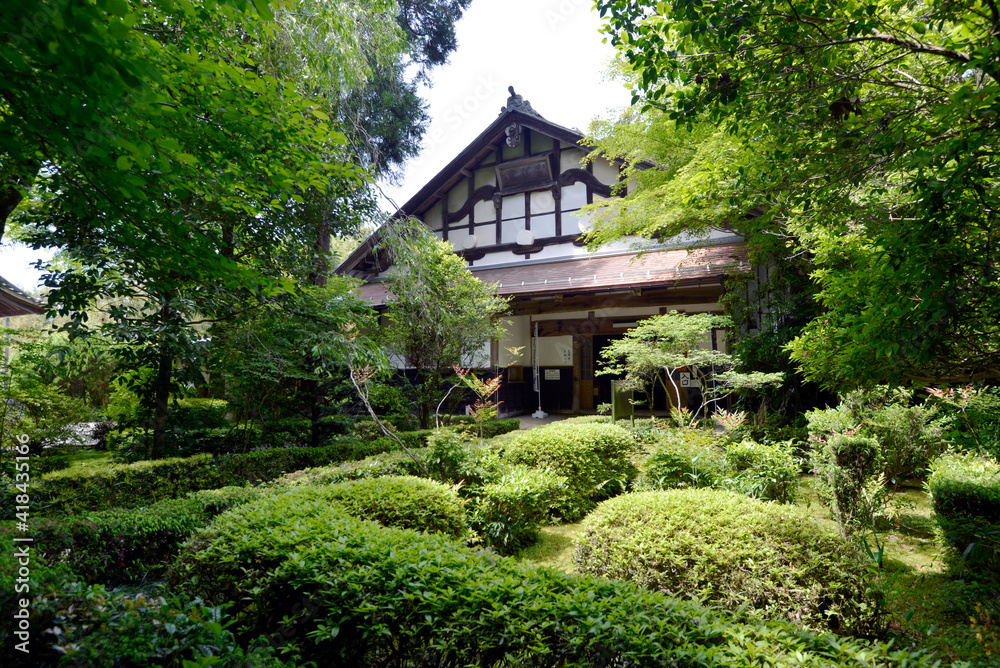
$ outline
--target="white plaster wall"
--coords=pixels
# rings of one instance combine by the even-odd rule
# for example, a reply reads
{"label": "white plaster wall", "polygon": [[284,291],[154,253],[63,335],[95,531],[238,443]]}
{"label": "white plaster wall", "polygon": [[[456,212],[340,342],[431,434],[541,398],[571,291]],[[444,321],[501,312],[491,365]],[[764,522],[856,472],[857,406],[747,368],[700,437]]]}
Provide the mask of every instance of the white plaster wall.
{"label": "white plaster wall", "polygon": [[619,171],[617,166],[603,158],[599,158],[593,161],[593,172],[594,176],[607,185],[613,185],[617,183],[619,179]]}
{"label": "white plaster wall", "polygon": [[569,335],[565,336],[547,337],[539,337],[537,350],[539,366],[572,366],[573,362],[573,337]]}

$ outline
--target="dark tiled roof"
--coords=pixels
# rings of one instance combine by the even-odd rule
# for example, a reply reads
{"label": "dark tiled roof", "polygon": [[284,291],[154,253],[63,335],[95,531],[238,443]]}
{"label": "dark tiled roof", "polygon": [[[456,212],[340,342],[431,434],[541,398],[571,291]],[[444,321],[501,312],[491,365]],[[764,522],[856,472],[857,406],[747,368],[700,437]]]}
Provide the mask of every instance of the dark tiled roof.
{"label": "dark tiled roof", "polygon": [[[581,293],[638,287],[665,286],[694,282],[709,277],[718,277],[740,266],[748,266],[746,250],[742,243],[731,243],[695,249],[685,249],[650,252],[643,255],[628,254],[494,268],[472,269],[473,274],[482,281],[497,284],[497,294],[508,296]],[[376,305],[385,303],[386,295],[385,283],[379,282],[360,285],[357,292],[366,300]]]}
{"label": "dark tiled roof", "polygon": [[2,277],[0,277],[0,317],[27,315],[35,315],[43,313],[44,305],[39,302]]}

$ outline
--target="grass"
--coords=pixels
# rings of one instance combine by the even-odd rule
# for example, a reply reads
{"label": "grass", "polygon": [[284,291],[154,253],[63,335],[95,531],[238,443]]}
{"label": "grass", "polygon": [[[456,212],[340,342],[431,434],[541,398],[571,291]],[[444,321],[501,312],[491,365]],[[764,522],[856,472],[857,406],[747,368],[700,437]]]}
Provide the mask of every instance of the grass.
{"label": "grass", "polygon": [[[983,584],[957,576],[947,555],[935,541],[933,513],[929,499],[919,485],[904,485],[891,489],[893,517],[882,532],[867,537],[869,548],[876,550],[876,543],[885,547],[881,582],[886,591],[891,633],[898,645],[932,650],[948,665],[982,667],[1000,665],[997,655],[987,657],[969,618],[976,615],[976,603],[996,609],[1000,591],[1000,582]],[[576,573],[573,543],[582,530],[582,523],[544,527],[537,543],[520,552],[516,558],[538,565],[550,566],[571,573]],[[806,509],[820,524],[836,531],[836,524],[814,490],[812,476],[803,476],[796,503]],[[995,611],[992,622],[980,633],[1000,646],[1000,629]]]}
{"label": "grass", "polygon": [[517,555],[518,559],[537,565],[553,567],[568,573],[576,573],[577,571],[573,558],[574,550],[572,545],[582,530],[582,523],[568,524],[542,527],[539,539],[535,544],[524,549]]}
{"label": "grass", "polygon": [[90,448],[77,448],[69,451],[67,454],[71,462],[66,471],[74,471],[84,469],[93,470],[103,468],[111,464],[115,463],[111,452],[98,450]]}

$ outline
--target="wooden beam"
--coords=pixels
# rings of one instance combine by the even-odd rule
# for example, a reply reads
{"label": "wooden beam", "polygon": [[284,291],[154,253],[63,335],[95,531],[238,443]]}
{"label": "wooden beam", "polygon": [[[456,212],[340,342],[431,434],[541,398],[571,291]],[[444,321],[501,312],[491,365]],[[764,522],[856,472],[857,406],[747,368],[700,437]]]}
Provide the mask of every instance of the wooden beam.
{"label": "wooden beam", "polygon": [[663,313],[676,306],[717,302],[722,293],[721,286],[701,286],[696,288],[658,289],[646,287],[639,296],[628,293],[581,294],[569,296],[560,295],[561,299],[557,300],[553,297],[544,299],[514,298],[511,302],[511,316],[550,314],[598,309],[648,307],[660,307]]}

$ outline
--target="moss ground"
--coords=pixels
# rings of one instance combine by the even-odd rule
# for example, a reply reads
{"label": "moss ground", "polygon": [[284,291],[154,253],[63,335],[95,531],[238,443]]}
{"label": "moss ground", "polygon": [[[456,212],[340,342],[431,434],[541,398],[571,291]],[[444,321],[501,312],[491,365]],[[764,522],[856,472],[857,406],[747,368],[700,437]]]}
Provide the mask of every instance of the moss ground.
{"label": "moss ground", "polygon": [[[958,572],[935,541],[932,511],[929,500],[918,484],[897,486],[892,491],[894,516],[882,532],[867,537],[869,548],[876,552],[879,544],[885,549],[880,578],[887,592],[891,633],[900,645],[931,649],[947,664],[981,667],[1000,666],[997,655],[988,656],[969,619],[976,614],[975,603],[995,606],[1000,584],[976,582]],[[573,542],[582,529],[582,523],[543,527],[538,543],[520,552],[518,558],[535,564],[548,566],[574,573]],[[813,489],[811,476],[801,478],[797,503],[807,509],[819,523],[834,529],[835,524]],[[986,633],[998,633],[996,614]]]}

